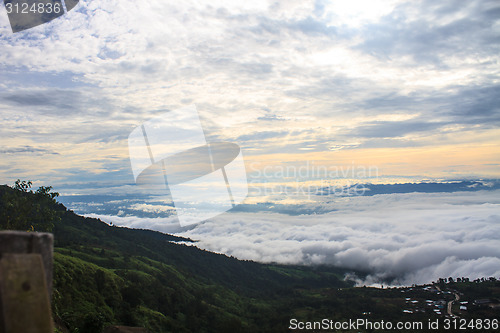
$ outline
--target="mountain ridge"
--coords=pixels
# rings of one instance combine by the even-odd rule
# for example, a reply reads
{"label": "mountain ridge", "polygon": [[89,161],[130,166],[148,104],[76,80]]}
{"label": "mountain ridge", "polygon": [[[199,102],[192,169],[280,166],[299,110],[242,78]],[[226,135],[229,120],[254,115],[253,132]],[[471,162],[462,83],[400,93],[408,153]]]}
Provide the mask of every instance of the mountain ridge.
{"label": "mountain ridge", "polygon": [[[500,293],[500,282],[494,278],[471,281],[467,279],[443,279],[427,287],[383,288],[354,287],[353,282],[345,280],[347,271],[339,268],[323,266],[300,266],[268,264],[240,260],[226,255],[211,252],[189,245],[193,240],[154,231],[111,226],[101,220],[77,215],[56,201],[57,193],[50,193],[51,187],[34,192],[22,184],[16,189],[0,185],[0,230],[15,223],[22,230],[52,231],[55,238],[52,311],[57,333],[99,333],[108,325],[144,326],[151,333],[176,332],[212,332],[223,333],[252,332],[286,332],[297,323],[321,322],[325,318],[336,323],[359,319],[374,321],[428,321],[442,318],[445,314],[438,313],[426,302],[431,299],[433,307],[448,301],[453,311],[468,319],[498,318]],[[453,305],[453,297],[456,293],[473,304],[475,300],[489,300],[491,307],[471,306],[467,312],[461,311],[458,303]],[[38,212],[50,221],[33,218]],[[370,332],[365,327],[355,332]],[[355,272],[361,277],[364,272]],[[432,330],[439,333],[447,330]]]}

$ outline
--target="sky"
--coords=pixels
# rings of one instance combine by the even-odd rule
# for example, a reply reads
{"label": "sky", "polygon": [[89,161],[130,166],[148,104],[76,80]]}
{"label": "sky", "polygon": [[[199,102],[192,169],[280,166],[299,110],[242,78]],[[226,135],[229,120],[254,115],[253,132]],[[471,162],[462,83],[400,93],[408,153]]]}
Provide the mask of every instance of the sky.
{"label": "sky", "polygon": [[[492,232],[500,222],[497,181],[500,177],[500,56],[500,2],[492,0],[398,1],[259,1],[131,1],[85,0],[60,18],[28,30],[12,34],[5,8],[0,9],[0,184],[12,184],[18,178],[33,181],[36,186],[53,186],[69,209],[113,223],[179,233],[199,240],[199,246],[249,259],[287,263],[327,263],[350,268],[369,267],[371,282],[386,279],[398,284],[435,278],[440,269],[455,274],[491,274],[500,257],[491,244],[500,241]],[[133,130],[150,119],[195,105],[208,142],[230,142],[240,145],[250,190],[244,204],[205,223],[183,229],[170,220],[175,207],[161,189],[137,187],[132,171],[127,140]],[[400,259],[412,256],[429,257],[405,236],[411,232],[442,255],[438,261],[404,269]],[[393,194],[394,187],[384,187],[384,193],[365,195],[376,188],[364,184],[417,184],[422,183],[442,184],[442,194],[407,190]],[[412,225],[438,219],[436,237]],[[389,250],[365,239],[382,238],[383,233],[397,244]],[[348,265],[338,249],[351,249],[359,259]],[[270,233],[262,242],[253,232],[255,222]],[[340,246],[321,233],[325,228],[325,235],[345,234]],[[483,236],[459,237],[470,230],[483,231]],[[303,242],[288,235],[303,232]],[[484,245],[482,252],[469,247]],[[462,184],[456,189],[444,184]],[[362,234],[359,225],[367,226]]]}

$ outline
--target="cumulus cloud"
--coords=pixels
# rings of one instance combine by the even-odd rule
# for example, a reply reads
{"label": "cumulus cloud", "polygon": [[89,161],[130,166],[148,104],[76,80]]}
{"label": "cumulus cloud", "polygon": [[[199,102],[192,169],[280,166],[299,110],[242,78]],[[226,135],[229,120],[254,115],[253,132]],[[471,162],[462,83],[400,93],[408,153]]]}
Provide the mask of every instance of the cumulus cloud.
{"label": "cumulus cloud", "polygon": [[224,214],[179,234],[199,241],[196,246],[212,251],[224,253],[243,259],[286,264],[303,264],[310,265],[325,264],[364,272],[368,274],[363,283],[382,283],[399,284],[428,283],[442,277],[467,277],[500,276],[500,191],[480,191],[472,193],[458,192],[447,194],[416,193],[379,195],[368,197],[339,198],[330,204],[333,211],[325,214],[313,214],[294,216],[266,212]]}
{"label": "cumulus cloud", "polygon": [[34,155],[29,162],[10,154],[8,162],[3,158],[0,177],[7,179],[13,171],[12,165],[44,165],[45,175],[33,168],[22,172],[57,181],[74,182],[73,174],[98,174],[112,169],[112,180],[117,183],[130,176],[126,140],[130,131],[144,121],[169,110],[196,103],[209,141],[237,141],[247,157],[259,154],[320,152],[374,148],[431,146],[461,143],[490,144],[498,135],[495,127],[498,123],[498,53],[498,3],[489,1],[470,1],[465,4],[450,0],[441,2],[379,1],[305,1],[235,3],[230,1],[139,2],[135,1],[81,0],[77,7],[58,19],[23,32],[12,35],[6,15],[0,15],[0,68],[4,74],[0,82],[0,115],[3,126],[0,133],[6,152],[21,146],[35,146],[44,141],[47,150],[60,152],[62,158],[42,161]]}
{"label": "cumulus cloud", "polygon": [[[2,19],[0,64],[10,79],[3,83],[11,89],[4,100],[17,103],[16,111],[36,104],[45,111],[63,115],[83,112],[101,124],[121,124],[122,140],[128,128],[164,109],[174,108],[193,102],[198,104],[209,129],[218,129],[220,138],[240,139],[242,144],[264,151],[300,151],[305,149],[291,140],[291,136],[319,144],[332,138],[332,126],[345,126],[353,130],[335,131],[335,140],[369,139],[388,129],[402,134],[417,130],[428,136],[443,122],[485,126],[498,118],[496,86],[498,51],[498,18],[494,15],[499,5],[491,1],[470,1],[464,4],[453,1],[434,2],[384,1],[351,1],[344,3],[321,1],[276,3],[271,1],[256,1],[249,4],[215,1],[205,4],[194,1],[175,3],[96,0],[79,2],[78,7],[59,19],[19,34],[10,34],[6,18]],[[88,91],[31,92],[15,92],[28,82],[34,85],[46,84],[55,72],[61,80],[87,85]],[[380,124],[372,123],[381,113],[406,115],[421,112],[421,117],[410,124],[398,121]],[[280,121],[280,132],[291,134],[284,141],[280,135],[270,136],[264,133],[278,132],[268,113]],[[33,73],[46,73],[35,83],[25,76],[26,68]],[[93,138],[111,135],[96,127]],[[377,146],[391,145],[391,141],[374,141]],[[408,140],[402,140],[400,145],[409,145]],[[112,103],[117,95],[121,99]]]}
{"label": "cumulus cloud", "polygon": [[[52,22],[12,35],[5,13],[0,13],[0,118],[1,122],[0,178],[10,183],[11,177],[42,180],[67,193],[97,195],[124,193],[138,200],[129,204],[143,213],[169,214],[169,208],[164,209],[138,195],[128,160],[127,137],[133,128],[165,111],[196,103],[209,141],[237,141],[250,161],[300,164],[309,159],[319,159],[324,166],[361,159],[367,166],[380,162],[381,174],[399,177],[433,174],[447,178],[459,175],[498,175],[499,73],[500,25],[498,0],[402,1],[242,1],[219,0],[200,2],[82,0],[74,10]],[[294,198],[285,197],[277,211],[289,213],[230,212],[187,231],[177,228],[174,217],[157,218],[113,217],[109,211],[93,209],[94,214],[117,224],[183,234],[200,240],[199,246],[239,257],[268,262],[316,264],[325,263],[369,272],[368,280],[401,283],[427,282],[443,275],[498,275],[498,191],[461,194],[397,194],[355,198],[326,198],[327,202],[301,202],[300,210],[287,204]],[[133,208],[115,205],[112,212],[133,213]],[[410,151],[410,147],[424,147],[431,155]]]}

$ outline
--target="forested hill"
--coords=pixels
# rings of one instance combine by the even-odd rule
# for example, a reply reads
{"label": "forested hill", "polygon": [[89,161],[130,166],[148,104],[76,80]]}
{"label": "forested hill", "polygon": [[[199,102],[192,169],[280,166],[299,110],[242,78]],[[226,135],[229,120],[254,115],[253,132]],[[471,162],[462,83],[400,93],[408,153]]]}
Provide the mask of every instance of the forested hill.
{"label": "forested hill", "polygon": [[289,316],[285,309],[296,291],[305,288],[335,288],[352,286],[343,280],[344,272],[338,269],[325,267],[313,268],[260,264],[202,250],[196,247],[175,243],[181,241],[188,244],[192,240],[147,230],[128,229],[109,225],[97,219],[82,217],[66,209],[63,205],[56,202],[57,195],[50,192],[51,188],[34,191],[21,183],[14,189],[4,185],[0,187],[0,229],[15,229],[53,232],[55,240],[54,295],[54,315],[59,326],[68,328],[72,332],[99,332],[107,323],[144,326],[152,332],[238,332],[255,331],[255,325],[263,325],[258,331],[276,332],[286,328],[284,315]]}
{"label": "forested hill", "polygon": [[[256,332],[288,332],[294,320],[305,322],[327,320],[342,322],[350,320],[426,322],[448,315],[437,307],[455,300],[456,294],[469,305],[467,311],[461,311],[462,304],[457,302],[450,308],[464,318],[474,319],[499,318],[500,281],[494,279],[447,281],[442,279],[434,285],[406,288],[377,289],[353,287],[351,282],[344,281],[345,271],[331,267],[308,267],[260,264],[202,250],[186,244],[196,244],[188,239],[146,230],[138,230],[111,226],[97,219],[87,218],[75,214],[56,201],[58,195],[49,187],[41,187],[33,192],[31,183],[18,181],[14,187],[0,186],[0,230],[52,231],[55,239],[54,262],[53,315],[58,333],[100,333],[108,324],[146,327],[150,333],[174,332],[215,332],[219,333]],[[360,327],[355,332],[368,332],[372,330]]]}

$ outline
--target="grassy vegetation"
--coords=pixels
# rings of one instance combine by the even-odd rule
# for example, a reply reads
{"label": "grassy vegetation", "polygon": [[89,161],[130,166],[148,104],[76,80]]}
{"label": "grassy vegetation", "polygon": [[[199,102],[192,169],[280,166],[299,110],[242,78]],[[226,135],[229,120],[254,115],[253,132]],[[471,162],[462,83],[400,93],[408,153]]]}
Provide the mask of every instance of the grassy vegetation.
{"label": "grassy vegetation", "polygon": [[258,264],[204,251],[195,247],[172,243],[172,236],[109,226],[98,220],[82,218],[70,212],[64,212],[60,223],[55,224],[54,314],[65,326],[81,332],[96,332],[109,323],[148,327],[153,332],[271,332],[284,331],[291,312],[287,310],[297,296],[304,297],[294,292],[302,288],[331,288],[350,287],[350,283],[343,281],[343,271],[327,267],[316,269]]}
{"label": "grassy vegetation", "polygon": [[[55,236],[53,312],[58,332],[97,333],[110,324],[145,327],[154,333],[169,332],[286,332],[291,318],[307,321],[324,319],[344,320],[368,317],[372,320],[414,320],[403,315],[404,297],[400,289],[353,288],[352,282],[344,281],[345,271],[331,267],[312,267],[269,265],[246,261],[202,250],[195,247],[174,243],[178,241],[189,242],[191,240],[147,230],[136,230],[111,226],[99,220],[78,216],[53,200],[44,201],[43,212],[53,218],[50,224],[31,224],[16,216],[12,198],[31,198],[22,202],[27,207],[36,194],[0,185],[0,212],[10,206],[8,223],[0,216],[0,229],[12,228],[13,221],[18,221],[22,227],[32,225],[34,230],[44,231],[44,227],[50,226]],[[498,281],[487,281],[483,283],[455,283],[456,289],[468,294],[472,298],[499,294],[500,286]],[[499,315],[493,310],[485,310],[489,316]],[[13,191],[23,192],[21,197]]]}

